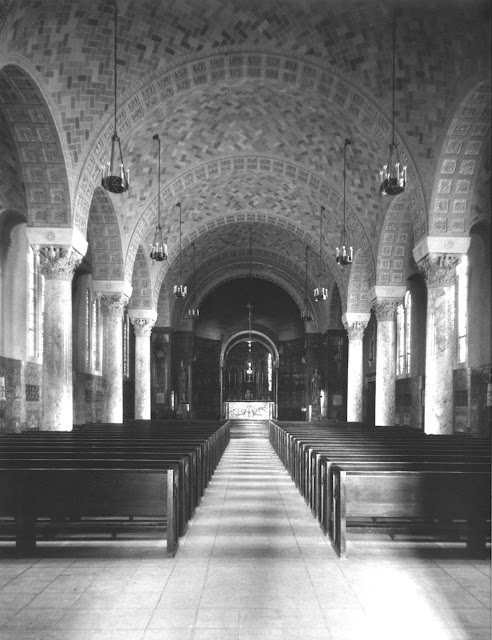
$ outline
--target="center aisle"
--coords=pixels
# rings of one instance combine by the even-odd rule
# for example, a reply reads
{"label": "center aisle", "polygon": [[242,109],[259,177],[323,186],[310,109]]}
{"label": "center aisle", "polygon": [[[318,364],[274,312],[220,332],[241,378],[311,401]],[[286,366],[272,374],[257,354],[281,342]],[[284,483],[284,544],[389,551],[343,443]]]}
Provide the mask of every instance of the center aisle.
{"label": "center aisle", "polygon": [[[347,624],[347,609],[355,598],[343,588],[347,582],[340,570],[337,558],[266,438],[267,428],[259,438],[259,425],[240,425],[232,429],[232,438],[176,557],[178,574],[181,565],[186,573],[189,588],[175,603],[181,608],[185,599],[189,608],[198,607],[193,639],[211,638],[233,640],[330,639],[329,627],[339,618],[344,628]],[[350,622],[350,635],[367,629],[367,621],[356,618],[357,630],[353,618]],[[165,590],[171,595],[173,575]],[[327,566],[330,574],[330,587],[326,580]],[[333,599],[333,591],[338,590],[338,598]],[[335,609],[337,599],[340,603],[340,610]],[[246,434],[250,426],[251,438]],[[360,610],[356,600],[353,606]],[[331,611],[324,611],[325,604]],[[179,616],[179,608],[174,615]]]}

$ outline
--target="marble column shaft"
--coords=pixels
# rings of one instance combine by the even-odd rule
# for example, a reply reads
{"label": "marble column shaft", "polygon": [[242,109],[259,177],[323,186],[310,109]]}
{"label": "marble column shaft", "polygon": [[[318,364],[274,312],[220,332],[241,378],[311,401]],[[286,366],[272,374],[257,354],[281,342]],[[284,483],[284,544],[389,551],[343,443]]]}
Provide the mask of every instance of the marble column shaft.
{"label": "marble column shaft", "polygon": [[125,294],[101,294],[101,306],[103,317],[103,353],[102,372],[104,388],[103,413],[102,421],[112,423],[123,423],[123,314],[129,299]]}
{"label": "marble column shaft", "polygon": [[153,327],[156,319],[147,317],[130,317],[135,333],[135,419],[142,419],[149,420],[151,417],[151,376],[150,339]]}
{"label": "marble column shaft", "polygon": [[375,421],[376,426],[393,426],[395,422],[396,367],[396,326],[395,317],[397,305],[402,300],[389,298],[373,301],[373,307],[376,313],[377,323],[376,373]]}
{"label": "marble column shaft", "polygon": [[367,321],[346,322],[345,327],[347,331],[349,340],[348,349],[348,367],[347,390],[347,421],[352,421],[359,422],[363,420],[363,337],[365,329],[367,325]]}
{"label": "marble column shaft", "polygon": [[425,378],[425,398],[424,431],[430,434],[450,434],[454,433],[453,416],[453,367],[454,363],[455,273],[455,268],[461,256],[441,254],[428,254],[418,265],[425,277],[428,291],[427,307],[426,355]]}
{"label": "marble column shaft", "polygon": [[48,431],[70,431],[73,427],[72,345],[72,280],[75,269],[82,259],[82,255],[72,247],[49,246],[36,249],[40,262],[40,270],[45,279],[44,292],[43,332],[42,399],[42,420],[41,429]]}

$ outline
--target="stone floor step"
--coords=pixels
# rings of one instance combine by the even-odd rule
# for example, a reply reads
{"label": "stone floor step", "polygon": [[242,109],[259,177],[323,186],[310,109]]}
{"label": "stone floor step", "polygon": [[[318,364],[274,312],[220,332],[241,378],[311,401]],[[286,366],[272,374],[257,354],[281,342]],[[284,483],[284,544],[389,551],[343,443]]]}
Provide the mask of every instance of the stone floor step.
{"label": "stone floor step", "polygon": [[269,439],[269,420],[246,420],[231,420],[231,439]]}

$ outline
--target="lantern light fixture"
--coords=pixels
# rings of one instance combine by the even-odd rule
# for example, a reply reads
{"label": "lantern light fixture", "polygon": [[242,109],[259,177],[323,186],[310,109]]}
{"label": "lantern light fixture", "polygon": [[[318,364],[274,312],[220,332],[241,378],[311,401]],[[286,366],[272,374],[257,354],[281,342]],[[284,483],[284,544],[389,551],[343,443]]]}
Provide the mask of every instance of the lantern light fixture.
{"label": "lantern light fixture", "polygon": [[[109,192],[116,194],[120,194],[126,192],[129,187],[129,168],[125,174],[125,169],[120,139],[117,133],[117,2],[115,0],[114,5],[114,128],[111,140],[111,150],[110,159],[102,169],[102,175],[101,184],[103,188]],[[117,161],[116,156],[119,152],[119,174],[117,174]]]}
{"label": "lantern light fixture", "polygon": [[160,161],[161,157],[160,139],[159,134],[155,134],[152,139],[158,141],[158,200],[157,198],[158,221],[155,232],[153,242],[151,246],[150,258],[154,261],[159,262],[167,260],[167,246],[163,241],[161,224],[160,209],[161,190],[160,187],[161,163]]}
{"label": "lantern light fixture", "polygon": [[347,146],[351,144],[351,140],[346,137],[344,147],[344,155],[343,178],[343,223],[340,241],[340,246],[336,248],[336,261],[339,266],[343,267],[351,264],[353,260],[353,247],[348,245],[346,225],[346,158]]}
{"label": "lantern light fixture", "polygon": [[[322,224],[323,212],[325,211],[325,207],[321,205],[320,212],[320,235],[319,258],[319,268],[318,277],[321,281],[322,273]],[[322,301],[326,301],[328,297],[328,288],[321,286],[321,282],[319,286],[314,289],[314,300],[318,302]]]}
{"label": "lantern light fixture", "polygon": [[393,42],[392,73],[392,137],[389,146],[389,153],[387,162],[379,173],[380,177],[380,194],[393,196],[401,193],[405,190],[407,177],[407,167],[401,164],[397,143],[395,141],[395,85],[396,63],[396,20],[394,11],[393,16],[393,24],[392,28]]}
{"label": "lantern light fixture", "polygon": [[246,373],[250,379],[253,374],[252,347],[252,313],[253,307],[251,299],[252,297],[252,227],[250,224],[249,229],[249,288],[250,296],[249,301],[247,306],[248,310],[248,356]]}
{"label": "lantern light fixture", "polygon": [[[192,277],[191,292],[190,299],[194,296],[196,297],[195,286],[195,277],[196,267],[195,269],[196,261],[196,250],[194,241],[191,245],[193,250],[193,268]],[[191,302],[190,305],[185,314],[185,319],[194,320],[199,318],[199,308],[197,307],[191,306]]]}
{"label": "lantern light fixture", "polygon": [[[179,209],[179,266],[178,279],[181,280],[182,268],[182,249],[181,251],[182,243],[182,215],[181,204],[179,201],[176,205]],[[174,287],[174,296],[179,299],[184,299],[187,295],[187,286],[183,284],[175,284]]]}
{"label": "lantern light fixture", "polygon": [[306,245],[305,256],[305,279],[304,302],[304,308],[301,314],[301,318],[305,321],[311,321],[312,317],[309,311],[308,296],[308,255],[309,247],[310,246]]}

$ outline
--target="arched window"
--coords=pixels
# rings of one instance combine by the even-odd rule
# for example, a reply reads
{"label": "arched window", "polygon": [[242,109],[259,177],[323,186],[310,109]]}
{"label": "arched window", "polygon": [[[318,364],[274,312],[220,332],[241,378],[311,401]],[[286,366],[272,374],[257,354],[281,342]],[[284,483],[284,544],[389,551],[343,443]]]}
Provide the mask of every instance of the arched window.
{"label": "arched window", "polygon": [[468,259],[464,255],[456,268],[456,326],[457,348],[457,363],[466,363],[468,352],[468,315],[467,311],[468,295]]}
{"label": "arched window", "polygon": [[411,326],[412,310],[412,297],[410,291],[407,291],[405,295],[405,357],[406,373],[409,374],[411,373],[411,332],[412,324]]}
{"label": "arched window", "polygon": [[40,359],[42,357],[43,325],[44,291],[44,277],[41,275],[38,256],[36,252],[29,248],[28,255],[28,285],[27,324],[27,353],[29,357]]}
{"label": "arched window", "polygon": [[397,308],[397,370],[397,375],[406,375],[410,374],[411,349],[411,323],[412,301],[410,290],[405,293],[404,302],[399,304]]}
{"label": "arched window", "polygon": [[101,335],[101,321],[100,300],[98,296],[94,294],[90,288],[87,288],[85,298],[85,340],[86,370],[89,372],[101,372],[101,348],[102,344]]}
{"label": "arched window", "polygon": [[126,311],[124,315],[123,326],[123,374],[125,379],[130,379],[130,365],[131,367],[130,358],[130,319]]}

